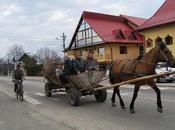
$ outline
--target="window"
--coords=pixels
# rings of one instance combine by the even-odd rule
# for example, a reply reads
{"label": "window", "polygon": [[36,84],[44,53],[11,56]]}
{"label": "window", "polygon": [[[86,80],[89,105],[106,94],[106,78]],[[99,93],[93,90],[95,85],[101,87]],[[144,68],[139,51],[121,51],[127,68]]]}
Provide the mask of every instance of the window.
{"label": "window", "polygon": [[163,38],[158,37],[155,39],[155,43],[160,42],[164,41],[161,39]]}
{"label": "window", "polygon": [[86,22],[85,25],[86,25],[86,29],[90,28],[89,24]]}
{"label": "window", "polygon": [[92,38],[88,38],[86,39],[87,45],[92,44]]}
{"label": "window", "polygon": [[170,35],[167,35],[166,39],[165,37],[165,41],[166,45],[172,45],[173,43],[173,39]]}
{"label": "window", "polygon": [[100,37],[99,36],[95,36],[94,38],[93,36],[93,43],[98,43],[102,41]]}
{"label": "window", "polygon": [[149,38],[146,40],[146,46],[147,48],[152,47],[153,47],[153,40]]}
{"label": "window", "polygon": [[82,31],[80,32],[78,32],[78,40],[83,39]]}
{"label": "window", "polygon": [[120,46],[120,54],[127,54],[127,47],[125,46]]}
{"label": "window", "polygon": [[132,31],[129,36],[128,38],[131,40],[137,40],[137,38],[135,32]]}
{"label": "window", "polygon": [[142,55],[144,54],[144,46],[139,46],[139,54]]}
{"label": "window", "polygon": [[83,20],[77,33],[76,39],[74,43],[74,47],[77,48],[86,46],[91,45],[94,43],[98,43],[97,44],[103,41],[98,35],[92,28],[93,27],[90,27],[88,23],[84,20]]}
{"label": "window", "polygon": [[104,54],[104,50],[105,52],[104,48],[99,48],[98,51],[99,54]]}
{"label": "window", "polygon": [[82,39],[78,41],[78,47],[81,47],[85,45],[85,39]]}
{"label": "window", "polygon": [[119,30],[116,35],[116,38],[119,39],[125,39],[125,37],[122,31],[123,30]]}
{"label": "window", "polygon": [[93,30],[92,29],[92,34],[93,36],[97,36],[97,33]]}
{"label": "window", "polygon": [[83,39],[87,38],[86,37],[85,34],[85,30],[82,31]]}

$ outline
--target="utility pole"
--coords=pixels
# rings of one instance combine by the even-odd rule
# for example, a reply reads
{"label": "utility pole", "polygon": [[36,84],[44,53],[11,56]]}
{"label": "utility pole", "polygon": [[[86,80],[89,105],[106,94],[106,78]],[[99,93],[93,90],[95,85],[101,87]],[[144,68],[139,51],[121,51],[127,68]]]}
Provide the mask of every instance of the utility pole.
{"label": "utility pole", "polygon": [[[62,32],[62,36],[61,36],[63,44],[62,43],[64,54],[65,52],[65,47],[66,35],[63,33]],[[56,40],[60,40],[60,39],[56,37]]]}
{"label": "utility pole", "polygon": [[7,76],[10,76],[10,72],[9,59],[9,52],[7,55],[8,60],[7,58]]}
{"label": "utility pole", "polygon": [[65,54],[65,47],[66,35],[63,33],[61,37],[62,37],[63,45],[63,50]]}

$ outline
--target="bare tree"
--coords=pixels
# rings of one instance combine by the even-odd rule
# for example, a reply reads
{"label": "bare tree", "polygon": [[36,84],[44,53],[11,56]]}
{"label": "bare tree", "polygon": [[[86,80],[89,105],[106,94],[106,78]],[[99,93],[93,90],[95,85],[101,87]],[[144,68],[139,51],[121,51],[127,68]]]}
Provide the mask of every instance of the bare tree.
{"label": "bare tree", "polygon": [[9,55],[15,57],[13,56],[17,56],[17,57],[24,53],[24,50],[22,46],[17,44],[13,45],[9,50],[9,54],[8,52]]}
{"label": "bare tree", "polygon": [[60,57],[57,52],[53,49],[48,48],[44,47],[46,48],[41,48],[37,50],[36,56],[35,56],[38,62],[42,64],[45,63],[46,60],[51,60],[58,61],[59,62],[61,58]]}

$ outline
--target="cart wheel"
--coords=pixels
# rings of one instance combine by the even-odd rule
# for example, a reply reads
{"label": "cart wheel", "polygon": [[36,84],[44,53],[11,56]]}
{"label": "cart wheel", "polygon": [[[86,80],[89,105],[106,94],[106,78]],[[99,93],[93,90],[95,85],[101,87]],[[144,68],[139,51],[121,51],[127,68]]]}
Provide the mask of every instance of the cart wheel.
{"label": "cart wheel", "polygon": [[107,96],[107,91],[105,90],[98,90],[98,92],[97,90],[95,94],[94,94],[97,102],[104,102],[106,100]]}
{"label": "cart wheel", "polygon": [[80,93],[78,89],[76,88],[70,88],[68,93],[70,104],[73,106],[78,106],[80,103]]}
{"label": "cart wheel", "polygon": [[50,90],[50,85],[51,84],[47,83],[45,85],[45,94],[47,97],[51,97],[52,93]]}

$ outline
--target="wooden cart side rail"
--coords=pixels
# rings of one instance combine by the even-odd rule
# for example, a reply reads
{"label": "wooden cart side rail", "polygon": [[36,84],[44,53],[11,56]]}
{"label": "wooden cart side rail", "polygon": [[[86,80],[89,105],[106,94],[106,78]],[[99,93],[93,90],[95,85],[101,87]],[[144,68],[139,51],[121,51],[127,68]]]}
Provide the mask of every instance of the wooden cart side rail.
{"label": "wooden cart side rail", "polygon": [[175,72],[167,72],[163,73],[157,74],[141,77],[129,80],[119,83],[114,84],[110,86],[105,86],[93,89],[96,91],[98,90],[109,89],[122,85],[127,84],[129,84],[143,80],[153,79],[158,77],[167,76],[175,74]]}
{"label": "wooden cart side rail", "polygon": [[45,79],[49,81],[51,83],[58,86],[60,85],[61,86],[62,85],[60,80],[58,79],[56,79],[50,76],[45,76]]}
{"label": "wooden cart side rail", "polygon": [[68,78],[69,82],[73,83],[75,85],[79,88],[81,89],[82,88],[87,88],[89,87],[84,84],[83,83],[82,81],[75,76],[69,76]]}

